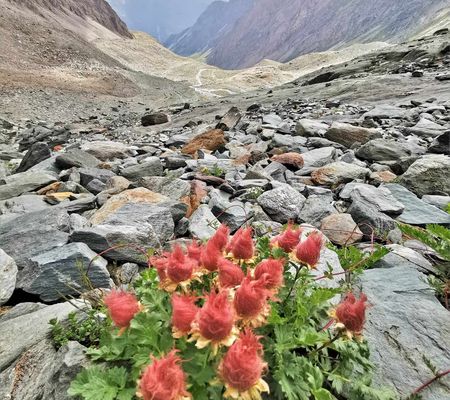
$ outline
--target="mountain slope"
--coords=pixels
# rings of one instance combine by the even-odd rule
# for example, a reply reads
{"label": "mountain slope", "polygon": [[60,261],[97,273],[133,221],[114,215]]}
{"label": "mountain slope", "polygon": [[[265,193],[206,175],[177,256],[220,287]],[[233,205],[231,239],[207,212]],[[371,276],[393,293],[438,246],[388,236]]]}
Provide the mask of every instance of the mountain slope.
{"label": "mountain slope", "polygon": [[175,34],[191,26],[199,16],[213,0],[134,0],[130,1],[116,0],[108,0],[121,17],[127,24],[130,29],[147,32],[161,42],[165,41],[170,35]]}
{"label": "mountain slope", "polygon": [[221,39],[230,33],[237,21],[250,10],[255,0],[230,0],[229,2],[219,1],[214,1],[201,15],[193,26],[184,30],[180,34],[171,35],[165,42],[166,46],[178,54],[187,56],[192,54],[205,52],[219,44]]}
{"label": "mountain slope", "polygon": [[235,20],[232,26],[222,30],[221,24],[217,28],[221,33],[205,49],[205,38],[211,36],[209,27],[212,21],[220,21],[227,8],[232,8],[239,4],[243,4],[249,0],[236,0],[230,3],[222,2],[220,14],[212,9],[218,5],[212,4],[189,31],[183,33],[183,37],[189,37],[190,45],[180,41],[180,37],[171,39],[166,45],[181,54],[191,54],[206,51],[208,64],[230,69],[248,67],[266,58],[284,62],[306,53],[325,50],[357,42],[386,41],[396,41],[408,38],[429,22],[448,5],[448,0],[360,0],[277,0],[257,0]]}

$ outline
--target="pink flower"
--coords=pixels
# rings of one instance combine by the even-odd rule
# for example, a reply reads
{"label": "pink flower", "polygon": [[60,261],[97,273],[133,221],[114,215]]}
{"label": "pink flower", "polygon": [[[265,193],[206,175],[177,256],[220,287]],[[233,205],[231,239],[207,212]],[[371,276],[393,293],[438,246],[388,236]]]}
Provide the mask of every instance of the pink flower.
{"label": "pink flower", "polygon": [[[241,333],[238,339],[228,350],[219,366],[219,375],[227,387],[227,392],[237,396],[254,388],[259,392],[269,390],[263,385],[259,384],[263,373],[267,366],[262,357],[262,346],[259,341],[260,337],[256,336],[250,329],[247,329]],[[235,398],[245,398],[241,396]]]}
{"label": "pink flower", "polygon": [[219,283],[222,288],[232,288],[236,286],[240,285],[245,276],[245,275],[241,267],[226,259],[222,258],[219,261]]}
{"label": "pink flower", "polygon": [[177,355],[177,350],[174,350],[159,360],[152,356],[152,362],[145,370],[139,382],[139,390],[138,395],[145,400],[180,400],[192,397],[186,390],[186,377],[180,365],[181,360]]}
{"label": "pink flower", "polygon": [[238,316],[244,319],[256,319],[264,310],[267,305],[267,300],[269,293],[266,287],[265,277],[264,276],[259,280],[252,280],[250,276],[247,276],[236,291],[234,301],[234,306]]}
{"label": "pink flower", "polygon": [[221,250],[213,242],[209,241],[206,245],[202,252],[201,257],[201,265],[207,269],[212,272],[218,270],[219,261],[222,256]]}
{"label": "pink flower", "polygon": [[201,336],[213,342],[220,342],[226,339],[232,332],[235,319],[234,313],[228,298],[228,291],[224,290],[217,294],[214,292],[210,293],[206,298],[205,303],[199,312],[198,317],[198,325]]}
{"label": "pink flower", "polygon": [[135,315],[139,312],[141,308],[139,303],[136,297],[131,293],[123,291],[112,290],[104,299],[104,302],[107,307],[112,320],[117,327],[121,328],[125,328],[129,327],[131,321]]}
{"label": "pink flower", "polygon": [[234,235],[229,245],[227,250],[232,253],[233,257],[237,259],[246,260],[251,259],[254,254],[254,245],[252,237],[252,227],[246,228],[240,228]]}
{"label": "pink flower", "polygon": [[203,249],[201,245],[199,245],[196,241],[192,241],[192,242],[187,248],[187,253],[188,257],[194,260],[198,263],[200,263],[200,259],[202,252]]}
{"label": "pink flower", "polygon": [[294,250],[294,249],[298,244],[300,240],[301,229],[295,229],[297,230],[292,229],[292,224],[289,224],[287,228],[284,232],[272,239],[271,244],[277,245],[287,253],[289,253]]}
{"label": "pink flower", "polygon": [[169,279],[174,283],[180,283],[187,280],[191,279],[194,271],[197,265],[196,261],[186,256],[183,252],[182,248],[178,245],[174,247],[173,251],[170,255],[167,262],[166,274]]}
{"label": "pink flower", "polygon": [[299,243],[296,248],[296,256],[299,261],[307,265],[311,268],[315,267],[318,262],[319,262],[321,250],[323,246],[324,239],[322,234],[316,231],[309,235],[306,239]]}
{"label": "pink flower", "polygon": [[255,269],[254,276],[256,280],[261,279],[265,274],[266,278],[265,280],[267,289],[276,289],[280,288],[283,284],[283,280],[284,266],[283,261],[275,259],[270,258],[262,261],[257,265]]}
{"label": "pink flower", "polygon": [[229,233],[230,233],[229,229],[226,225],[222,224],[221,225],[213,236],[208,242],[210,244],[215,247],[221,252],[224,250],[227,245],[229,238]]}
{"label": "pink flower", "polygon": [[366,303],[367,299],[366,295],[362,293],[357,301],[353,293],[348,293],[344,301],[339,304],[335,311],[336,320],[345,326],[346,330],[354,334],[359,335],[362,333],[365,321],[365,312],[367,307]]}
{"label": "pink flower", "polygon": [[193,321],[194,321],[199,310],[195,303],[197,299],[195,296],[182,295],[178,294],[173,294],[171,299],[172,305],[172,325],[175,330],[182,336],[188,333],[191,329],[191,325]]}

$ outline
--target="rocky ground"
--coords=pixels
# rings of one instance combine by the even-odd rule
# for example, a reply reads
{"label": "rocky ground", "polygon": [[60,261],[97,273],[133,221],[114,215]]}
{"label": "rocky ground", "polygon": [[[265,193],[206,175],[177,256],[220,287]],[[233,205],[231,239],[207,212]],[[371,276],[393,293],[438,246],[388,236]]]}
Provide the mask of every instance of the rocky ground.
{"label": "rocky ground", "polygon": [[[258,235],[278,233],[289,220],[319,229],[336,245],[355,244],[364,250],[375,240],[386,245],[393,251],[361,278],[361,287],[371,301],[366,333],[377,369],[376,383],[391,385],[403,398],[431,376],[427,358],[441,371],[450,368],[450,314],[437,299],[426,278],[434,272],[432,250],[416,241],[406,240],[396,226],[397,221],[420,227],[432,223],[450,226],[450,216],[445,210],[450,202],[450,80],[448,34],[428,42],[420,41],[404,53],[396,52],[374,55],[363,69],[360,62],[331,68],[273,91],[230,97],[212,103],[175,105],[156,112],[145,105],[121,100],[102,105],[93,101],[89,111],[68,110],[74,118],[57,123],[54,118],[21,120],[4,115],[0,122],[0,362],[0,399],[63,399],[69,382],[86,361],[81,344],[72,343],[56,352],[48,338],[48,319],[65,316],[77,306],[64,301],[88,290],[82,272],[86,270],[94,287],[104,289],[128,285],[145,265],[141,255],[124,246],[94,259],[95,255],[114,245],[129,243],[158,250],[176,241],[210,238],[221,221],[234,231],[248,222]],[[448,379],[437,382],[423,393],[426,400],[450,400]],[[327,248],[325,260],[336,270],[342,269],[335,254]],[[43,118],[52,114],[49,106]],[[372,89],[363,96],[364,86]]]}

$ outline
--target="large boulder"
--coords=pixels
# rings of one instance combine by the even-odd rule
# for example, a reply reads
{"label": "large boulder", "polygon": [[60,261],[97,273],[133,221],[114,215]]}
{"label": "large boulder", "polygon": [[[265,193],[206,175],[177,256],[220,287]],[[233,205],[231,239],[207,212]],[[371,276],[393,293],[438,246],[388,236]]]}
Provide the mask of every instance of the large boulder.
{"label": "large boulder", "polygon": [[207,150],[214,151],[222,147],[226,144],[224,133],[221,129],[213,129],[196,136],[188,143],[181,150],[183,154],[195,155],[198,150],[204,149]]}
{"label": "large boulder", "polygon": [[338,185],[342,183],[346,183],[356,179],[365,179],[370,174],[370,170],[366,168],[353,164],[346,163],[346,162],[339,161],[324,166],[312,172],[311,176],[314,183],[321,185],[334,186]]}
{"label": "large boulder", "polygon": [[21,195],[21,194],[39,189],[58,180],[56,175],[48,172],[32,171],[27,171],[11,175],[3,179],[5,184],[0,185],[0,200],[4,200]]}
{"label": "large boulder", "polygon": [[0,306],[4,304],[9,300],[12,295],[14,291],[16,282],[16,278],[18,270],[17,266],[14,260],[9,256],[0,248]]}
{"label": "large boulder", "polygon": [[[19,304],[6,314],[13,313],[15,314],[14,318],[9,318],[0,320],[0,356],[0,371],[4,371],[29,348],[45,339],[51,333],[50,319],[55,319],[64,320],[70,312],[75,312],[81,308],[85,307],[84,303],[78,302],[68,302],[47,306],[33,307],[31,310],[22,308],[22,312],[14,313],[15,309],[21,306]],[[0,388],[4,388],[1,384]]]}
{"label": "large boulder", "polygon": [[42,142],[38,142],[33,144],[25,155],[16,171],[17,173],[26,171],[35,165],[51,157],[51,152],[47,144]]}
{"label": "large boulder", "polygon": [[403,175],[400,179],[400,183],[420,197],[427,194],[450,195],[450,156],[431,154],[422,157],[413,163]]}
{"label": "large boulder", "polygon": [[[362,291],[366,294],[370,302],[364,334],[370,347],[372,360],[376,368],[374,376],[375,384],[390,386],[402,398],[407,397],[421,384],[434,376],[428,365],[428,359],[436,369],[442,371],[447,370],[450,363],[450,314],[437,300],[432,289],[427,283],[426,276],[410,266],[393,264],[392,268],[373,269],[365,271],[361,278]],[[421,394],[428,400],[441,400],[449,398],[448,386],[444,380],[435,382]]]}
{"label": "large boulder", "polygon": [[20,269],[25,265],[27,260],[37,255],[62,246],[68,242],[70,222],[69,214],[65,209],[54,207],[51,208],[21,215],[7,222],[0,224],[0,242],[2,249],[14,259]]}
{"label": "large boulder", "polygon": [[383,188],[387,189],[397,200],[403,204],[405,210],[397,218],[398,221],[412,225],[441,224],[450,224],[450,215],[438,208],[421,200],[413,193],[404,187],[398,184],[384,184]]}
{"label": "large boulder", "polygon": [[283,184],[276,188],[265,192],[258,197],[257,202],[270,217],[273,220],[280,223],[286,223],[290,220],[296,221],[305,202],[306,198],[296,190],[289,185]]}
{"label": "large boulder", "polygon": [[163,166],[159,158],[160,157],[147,157],[143,162],[125,168],[121,171],[121,175],[129,180],[134,181],[144,177],[159,176],[163,176]]}
{"label": "large boulder", "polygon": [[355,126],[345,123],[337,122],[333,122],[332,126],[326,131],[325,138],[332,141],[343,145],[349,148],[356,144],[356,143],[363,144],[373,139],[381,137],[381,133],[374,129]]}
{"label": "large boulder", "polygon": [[71,243],[60,247],[40,254],[33,257],[28,261],[26,267],[19,272],[16,286],[28,293],[38,295],[43,301],[50,302],[58,300],[71,295],[77,295],[92,288],[111,288],[111,283],[106,260],[99,256],[84,243]]}
{"label": "large boulder", "polygon": [[122,143],[110,141],[95,141],[91,142],[84,142],[80,149],[92,155],[98,159],[102,161],[106,161],[116,159],[123,159],[127,158],[136,154],[136,148]]}

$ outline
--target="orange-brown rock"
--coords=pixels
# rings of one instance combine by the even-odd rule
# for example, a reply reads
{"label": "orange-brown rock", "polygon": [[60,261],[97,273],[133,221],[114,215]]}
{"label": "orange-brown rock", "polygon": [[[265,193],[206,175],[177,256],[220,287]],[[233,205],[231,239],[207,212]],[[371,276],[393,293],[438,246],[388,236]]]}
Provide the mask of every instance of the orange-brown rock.
{"label": "orange-brown rock", "polygon": [[289,165],[295,167],[299,169],[303,167],[304,163],[303,157],[298,153],[293,152],[289,152],[289,153],[280,154],[278,155],[274,155],[270,160],[275,161],[284,165]]}
{"label": "orange-brown rock", "polygon": [[207,194],[206,187],[206,183],[196,179],[191,182],[191,188],[190,195],[183,198],[180,200],[188,206],[188,210],[186,214],[187,217],[190,217],[195,210],[200,206],[202,200]]}
{"label": "orange-brown rock", "polygon": [[195,155],[198,150],[203,149],[214,151],[226,144],[223,130],[219,129],[213,129],[196,136],[188,143],[182,148],[181,152],[184,154]]}

